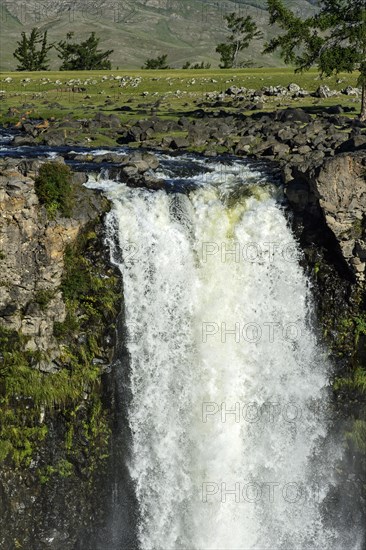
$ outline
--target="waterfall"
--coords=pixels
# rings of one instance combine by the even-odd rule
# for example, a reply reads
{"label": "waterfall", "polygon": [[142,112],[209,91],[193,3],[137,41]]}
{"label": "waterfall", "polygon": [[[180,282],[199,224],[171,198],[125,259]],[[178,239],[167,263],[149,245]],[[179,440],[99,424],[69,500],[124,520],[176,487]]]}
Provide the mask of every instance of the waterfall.
{"label": "waterfall", "polygon": [[[106,221],[113,262],[118,265],[123,275],[127,346],[130,358],[130,388],[132,396],[128,414],[132,443],[130,469],[139,509],[137,536],[140,550],[264,550],[329,550],[360,549],[362,544],[356,528],[342,529],[338,521],[339,504],[330,511],[328,502],[336,481],[337,462],[342,457],[342,444],[329,437],[330,376],[331,368],[326,351],[318,343],[312,321],[311,287],[299,263],[300,252],[281,205],[280,191],[266,176],[242,163],[224,164],[190,159],[196,169],[187,176],[174,173],[174,159],[160,173],[167,181],[167,190],[130,189],[126,185],[106,179],[89,184],[103,188],[114,205]],[[187,193],[173,191],[178,179],[181,190],[189,182]]]}

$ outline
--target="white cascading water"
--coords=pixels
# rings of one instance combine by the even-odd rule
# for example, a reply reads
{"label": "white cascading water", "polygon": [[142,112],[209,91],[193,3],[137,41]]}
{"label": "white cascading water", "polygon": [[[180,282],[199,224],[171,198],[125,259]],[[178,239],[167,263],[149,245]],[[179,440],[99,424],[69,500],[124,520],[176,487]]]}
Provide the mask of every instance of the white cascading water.
{"label": "white cascading water", "polygon": [[325,518],[323,504],[335,480],[332,476],[341,453],[341,445],[333,445],[327,440],[328,360],[318,343],[310,322],[311,300],[308,282],[299,263],[299,251],[276,195],[275,187],[265,183],[261,174],[239,164],[225,166],[211,162],[210,172],[190,178],[198,187],[187,194],[129,188],[117,182],[105,180],[88,184],[103,188],[114,203],[106,223],[114,260],[123,274],[128,351],[130,355],[132,400],[129,417],[132,439],[132,460],[129,466],[139,506],[138,540],[141,550],[263,550],[341,550],[362,548],[356,530],[347,532]]}

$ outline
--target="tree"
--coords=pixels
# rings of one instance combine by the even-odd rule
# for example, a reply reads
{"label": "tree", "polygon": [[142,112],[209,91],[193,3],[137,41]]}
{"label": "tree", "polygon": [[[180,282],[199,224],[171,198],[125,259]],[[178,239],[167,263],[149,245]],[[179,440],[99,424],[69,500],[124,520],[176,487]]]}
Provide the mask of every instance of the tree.
{"label": "tree", "polygon": [[167,54],[163,55],[162,55],[155,58],[148,58],[145,62],[144,67],[143,65],[142,69],[170,69],[170,68],[167,64]]}
{"label": "tree", "polygon": [[221,58],[220,68],[230,68],[238,66],[238,59],[239,53],[248,47],[253,39],[259,39],[263,34],[258,30],[256,25],[251,16],[244,17],[240,17],[233,13],[225,16],[227,26],[230,33],[228,37],[227,42],[218,44],[216,51],[220,54]]}
{"label": "tree", "polygon": [[73,33],[68,33],[66,40],[59,42],[56,48],[59,53],[59,57],[63,62],[59,70],[111,70],[111,62],[108,58],[112,54],[114,50],[101,51],[97,49],[101,38],[96,37],[93,31],[86,40],[80,43],[73,42],[69,41],[73,38]]}
{"label": "tree", "polygon": [[209,69],[211,68],[211,64],[209,62],[205,63],[202,61],[201,63],[197,63],[191,64],[188,60],[182,67],[182,69],[186,70],[187,69],[193,70],[192,69],[196,70],[205,69]]}
{"label": "tree", "polygon": [[40,71],[49,69],[49,61],[47,57],[48,52],[54,45],[48,45],[47,40],[47,30],[42,34],[40,30],[36,28],[33,28],[28,38],[24,32],[21,33],[21,40],[17,42],[18,46],[14,52],[13,55],[20,63],[17,68],[18,71]]}
{"label": "tree", "polygon": [[362,97],[360,119],[366,121],[366,5],[364,0],[319,0],[319,12],[315,15],[304,20],[294,15],[292,11],[284,6],[282,0],[268,0],[268,7],[271,25],[277,24],[284,32],[270,41],[265,48],[264,53],[271,53],[278,49],[285,62],[295,65],[297,71],[307,70],[315,64],[322,75],[330,76],[342,71],[346,72],[359,71],[358,85],[362,87]]}

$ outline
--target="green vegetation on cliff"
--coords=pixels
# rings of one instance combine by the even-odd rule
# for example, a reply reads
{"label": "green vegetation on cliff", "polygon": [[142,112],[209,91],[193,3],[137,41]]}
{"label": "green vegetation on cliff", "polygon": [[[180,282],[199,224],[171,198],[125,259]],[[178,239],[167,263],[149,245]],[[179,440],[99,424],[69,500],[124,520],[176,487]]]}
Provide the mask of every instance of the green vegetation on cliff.
{"label": "green vegetation on cliff", "polygon": [[[366,320],[365,297],[363,285],[358,284],[353,286],[351,290],[351,298],[346,301],[342,295],[340,302],[338,292],[341,288],[342,282],[323,260],[315,263],[314,268],[314,273],[316,280],[315,290],[321,294],[317,299],[319,310],[320,321],[323,328],[323,334],[336,370],[332,385],[334,394],[333,409],[334,421],[341,421],[342,431],[349,453],[353,461],[357,456],[358,470],[358,479],[361,485],[360,489],[363,495],[366,491],[366,351]],[[333,315],[336,307],[339,314]]]}
{"label": "green vegetation on cliff", "polygon": [[39,173],[35,181],[35,189],[40,202],[46,206],[48,216],[53,220],[58,212],[65,217],[70,217],[74,206],[74,192],[71,183],[72,174],[70,168],[64,164],[52,162],[49,162],[42,165],[39,170]]}
{"label": "green vegetation on cliff", "polygon": [[[0,462],[6,460],[21,468],[28,467],[35,459],[40,469],[41,481],[45,482],[53,475],[68,476],[74,474],[74,466],[78,461],[84,465],[84,473],[89,475],[107,455],[110,430],[107,409],[102,405],[100,364],[105,357],[104,338],[111,332],[120,306],[121,297],[119,280],[113,273],[109,273],[98,250],[98,238],[92,226],[81,234],[74,246],[69,246],[65,252],[65,270],[61,288],[67,308],[67,317],[64,323],[55,324],[54,331],[60,343],[61,354],[57,362],[60,368],[53,372],[42,372],[41,365],[50,361],[48,354],[26,349],[27,338],[15,331],[1,327],[0,332],[0,348],[2,352],[0,358]],[[62,427],[64,441],[59,450],[56,462],[42,459],[48,443],[51,418],[57,418]],[[41,307],[46,307],[50,296],[38,293],[35,299]]]}

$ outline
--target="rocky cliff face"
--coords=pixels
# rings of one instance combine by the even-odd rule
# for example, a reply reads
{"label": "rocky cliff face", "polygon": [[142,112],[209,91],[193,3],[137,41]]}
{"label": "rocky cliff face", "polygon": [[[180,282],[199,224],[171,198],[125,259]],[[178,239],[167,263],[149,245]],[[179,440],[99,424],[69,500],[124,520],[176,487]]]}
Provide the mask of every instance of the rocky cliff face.
{"label": "rocky cliff face", "polygon": [[288,199],[295,211],[317,223],[318,227],[334,236],[334,251],[348,268],[350,273],[361,285],[365,280],[366,244],[365,237],[366,187],[366,155],[364,151],[340,154],[326,160],[316,167],[307,165],[303,171],[299,166],[294,173],[294,178],[288,185],[286,190]]}
{"label": "rocky cliff face", "polygon": [[[304,266],[312,279],[321,337],[326,344],[333,362],[334,370],[332,383],[334,398],[333,423],[342,427],[347,450],[340,475],[353,484],[358,495],[358,505],[366,518],[365,492],[366,482],[366,414],[365,397],[366,321],[365,266],[366,228],[365,223],[366,201],[366,151],[337,154],[317,164],[309,162],[296,166],[292,172],[293,178],[288,184],[286,190],[292,212],[293,225],[304,251]],[[352,472],[352,482],[348,477]]]}
{"label": "rocky cliff face", "polygon": [[[51,354],[50,359],[56,359],[59,354],[57,343],[53,335],[53,326],[55,321],[64,322],[66,314],[65,306],[60,288],[64,265],[63,257],[66,245],[74,242],[85,223],[83,219],[63,219],[49,222],[45,212],[41,209],[34,187],[34,180],[29,176],[24,176],[14,167],[9,166],[2,169],[0,180],[0,208],[2,219],[0,230],[1,274],[0,315],[6,327],[18,331],[29,338],[26,345],[28,349],[44,351]],[[47,370],[51,368],[51,363],[44,365]],[[47,305],[41,302],[49,296]]]}
{"label": "rocky cliff face", "polygon": [[96,527],[103,495],[103,475],[109,452],[109,439],[113,418],[112,403],[106,398],[108,383],[106,371],[112,360],[115,342],[115,323],[120,307],[120,282],[109,263],[108,251],[104,247],[102,218],[109,205],[101,196],[82,187],[79,175],[75,175],[76,205],[72,217],[49,219],[35,192],[34,178],[40,162],[12,160],[1,163],[0,172],[0,351],[0,548],[26,548],[30,550],[89,548],[84,537]]}
{"label": "rocky cliff face", "polygon": [[[64,270],[64,254],[67,246],[73,246],[84,229],[99,220],[106,208],[106,202],[101,197],[78,184],[78,174],[74,175],[74,185],[77,195],[76,199],[77,205],[72,218],[59,218],[55,220],[48,220],[45,209],[40,206],[35,189],[34,180],[40,161],[17,161],[13,160],[2,166],[0,174],[0,209],[2,220],[0,227],[0,249],[1,257],[0,316],[6,328],[19,331],[27,338],[26,349],[46,352],[50,359],[42,362],[39,367],[48,371],[58,368],[57,361],[60,354],[59,344],[53,333],[55,322],[64,323],[66,316],[66,309],[60,286]],[[57,161],[64,163],[63,158]]]}

